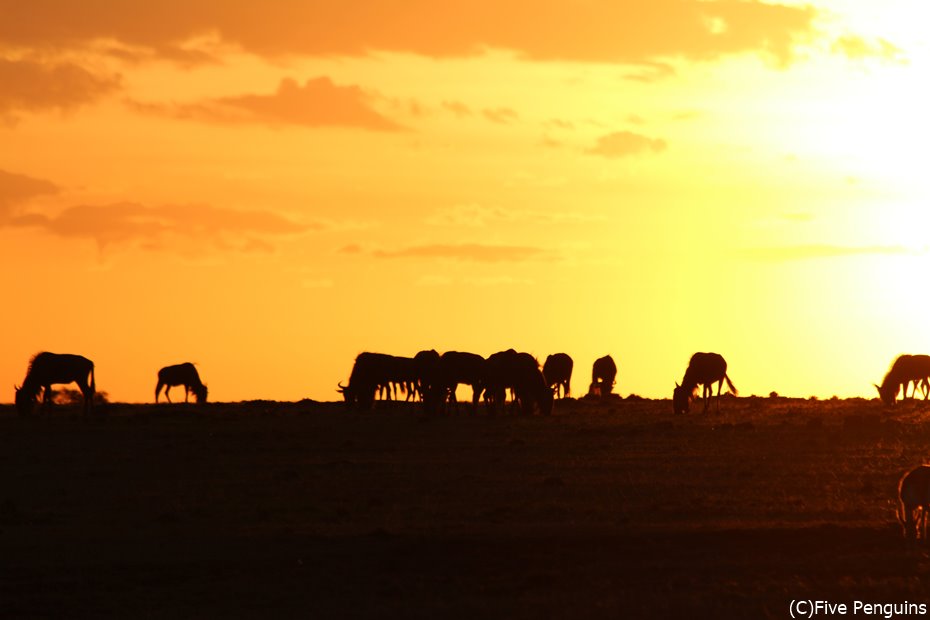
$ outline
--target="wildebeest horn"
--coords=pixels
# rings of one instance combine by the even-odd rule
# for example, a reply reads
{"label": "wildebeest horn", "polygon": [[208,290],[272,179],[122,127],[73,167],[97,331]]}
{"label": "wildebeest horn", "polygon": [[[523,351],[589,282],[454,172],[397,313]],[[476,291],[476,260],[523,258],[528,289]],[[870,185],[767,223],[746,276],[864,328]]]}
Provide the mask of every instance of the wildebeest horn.
{"label": "wildebeest horn", "polygon": [[337,383],[338,386],[337,391],[341,393],[344,393],[345,389],[345,386],[342,385],[340,381],[339,383]]}

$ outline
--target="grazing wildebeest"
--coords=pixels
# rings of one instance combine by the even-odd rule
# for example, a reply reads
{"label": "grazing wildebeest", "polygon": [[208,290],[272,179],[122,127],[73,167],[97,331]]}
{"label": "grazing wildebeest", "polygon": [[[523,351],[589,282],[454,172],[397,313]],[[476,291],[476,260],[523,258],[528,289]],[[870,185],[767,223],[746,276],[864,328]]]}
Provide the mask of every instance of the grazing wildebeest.
{"label": "grazing wildebeest", "polygon": [[393,359],[391,363],[389,375],[390,382],[393,386],[396,395],[405,394],[405,401],[409,402],[415,399],[417,392],[416,386],[418,378],[417,371],[417,365],[414,358],[392,356]]}
{"label": "grazing wildebeest", "polygon": [[338,391],[343,394],[345,401],[349,408],[355,407],[365,410],[370,409],[373,405],[376,393],[380,387],[396,383],[406,384],[415,380],[415,364],[413,358],[407,358],[377,353],[363,352],[356,357],[347,387],[338,384]]}
{"label": "grazing wildebeest", "polygon": [[[895,359],[891,368],[885,376],[881,386],[875,385],[883,402],[890,406],[894,406],[899,390],[903,387],[905,400],[907,397],[907,388],[909,383],[914,382],[914,395],[916,395],[918,384],[926,385],[930,372],[930,355],[910,355],[904,354]],[[929,392],[925,387],[925,401]]]}
{"label": "grazing wildebeest", "polygon": [[481,355],[465,352],[449,351],[442,354],[439,365],[438,370],[443,399],[447,399],[452,406],[457,409],[456,389],[459,384],[465,384],[472,387],[473,395],[472,401],[473,405],[472,411],[477,412],[477,406],[484,389],[482,384],[485,372],[485,365],[486,361]]}
{"label": "grazing wildebeest", "polygon": [[570,383],[573,367],[573,360],[568,354],[562,353],[557,353],[548,356],[543,366],[543,374],[548,385],[553,388],[555,396],[558,396],[561,388],[562,398],[570,396]]}
{"label": "grazing wildebeest", "polygon": [[554,397],[552,391],[547,384],[537,360],[528,353],[519,353],[512,349],[490,355],[486,363],[485,384],[485,396],[490,412],[494,413],[503,406],[507,387],[514,391],[514,410],[521,411],[525,414],[531,414],[537,407],[542,414],[547,415],[552,413]]}
{"label": "grazing wildebeest", "polygon": [[43,389],[43,409],[47,407],[51,399],[51,385],[62,384],[76,383],[83,396],[83,410],[86,414],[93,406],[93,400],[95,392],[95,375],[93,362],[83,356],[68,354],[58,354],[47,352],[40,352],[30,360],[25,378],[21,387],[15,387],[15,405],[20,414],[27,414],[32,412],[39,390]]}
{"label": "grazing wildebeest", "polygon": [[413,358],[416,377],[416,389],[425,408],[428,412],[437,412],[443,404],[444,395],[442,391],[439,369],[441,356],[436,350],[425,350],[417,353]]}
{"label": "grazing wildebeest", "polygon": [[703,394],[704,412],[708,411],[709,403],[709,398],[713,395],[712,384],[718,381],[717,400],[717,408],[719,412],[719,399],[722,385],[725,380],[731,393],[737,396],[737,391],[727,374],[727,364],[723,357],[716,353],[704,353],[698,352],[693,355],[680,385],[676,383],[673,393],[673,407],[676,414],[687,413],[694,398],[698,384],[704,385]]}
{"label": "grazing wildebeest", "polygon": [[903,475],[898,486],[899,506],[897,513],[898,519],[902,526],[903,534],[906,539],[921,539],[926,541],[927,527],[927,514],[930,509],[930,465],[921,465]]}
{"label": "grazing wildebeest", "polygon": [[164,367],[158,371],[158,379],[155,391],[155,402],[158,403],[159,396],[163,387],[165,398],[170,402],[169,390],[172,386],[185,386],[185,403],[189,402],[189,395],[193,393],[198,404],[206,403],[207,399],[207,386],[202,381],[194,364],[187,362],[180,364]]}
{"label": "grazing wildebeest", "polygon": [[609,354],[596,360],[592,367],[592,381],[589,390],[589,394],[605,397],[612,393],[617,373],[617,368],[615,362]]}

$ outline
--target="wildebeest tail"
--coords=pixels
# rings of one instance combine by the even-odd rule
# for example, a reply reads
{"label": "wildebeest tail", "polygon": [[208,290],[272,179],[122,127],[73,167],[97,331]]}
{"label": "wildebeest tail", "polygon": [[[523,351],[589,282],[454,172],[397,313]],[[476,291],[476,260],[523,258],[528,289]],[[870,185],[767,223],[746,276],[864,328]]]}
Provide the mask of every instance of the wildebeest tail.
{"label": "wildebeest tail", "polygon": [[738,391],[733,384],[729,377],[725,373],[724,378],[726,381],[728,388],[729,392],[733,394],[734,395],[738,395]]}

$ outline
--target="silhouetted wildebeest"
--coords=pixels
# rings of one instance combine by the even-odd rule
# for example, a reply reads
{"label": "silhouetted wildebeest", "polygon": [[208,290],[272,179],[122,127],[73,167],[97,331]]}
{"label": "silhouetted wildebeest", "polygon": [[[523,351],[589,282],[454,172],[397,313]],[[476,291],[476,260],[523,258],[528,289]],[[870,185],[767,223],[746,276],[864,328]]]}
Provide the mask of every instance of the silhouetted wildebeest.
{"label": "silhouetted wildebeest", "polygon": [[473,405],[473,411],[477,411],[477,406],[484,389],[482,384],[485,372],[485,360],[481,355],[465,352],[449,351],[442,354],[438,369],[443,399],[447,399],[453,406],[457,407],[456,389],[459,384],[465,384],[472,387],[473,395],[472,401]]}
{"label": "silhouetted wildebeest", "polygon": [[698,384],[704,385],[703,394],[704,412],[708,411],[709,403],[709,398],[713,395],[712,384],[718,381],[717,400],[717,408],[719,412],[719,399],[722,385],[725,380],[731,393],[737,396],[737,390],[726,373],[727,364],[723,357],[716,353],[699,353],[692,355],[681,384],[676,383],[673,393],[673,407],[676,414],[687,413],[694,398]]}
{"label": "silhouetted wildebeest", "polygon": [[548,385],[554,389],[555,396],[559,395],[560,387],[562,393],[562,397],[568,397],[570,394],[570,383],[573,367],[573,360],[568,354],[562,353],[557,353],[548,356],[543,366],[543,374]]}
{"label": "silhouetted wildebeest", "polygon": [[414,358],[403,358],[385,354],[364,352],[357,356],[347,386],[338,385],[338,391],[343,394],[346,404],[351,408],[355,407],[366,410],[372,407],[375,399],[375,395],[381,386],[387,386],[393,383],[406,383],[414,380],[415,374]]}
{"label": "silhouetted wildebeest", "polygon": [[390,400],[399,399],[400,395],[405,395],[405,401],[415,400],[416,394],[416,373],[414,359],[410,358],[394,356],[387,356],[392,358],[388,367],[388,372],[382,377],[382,381],[378,384],[377,395],[382,400]]}
{"label": "silhouetted wildebeest", "polygon": [[903,534],[906,539],[921,539],[926,541],[927,525],[927,514],[930,509],[930,465],[921,465],[905,474],[900,480],[898,489],[899,505],[897,512],[898,519],[902,526]]}
{"label": "silhouetted wildebeest", "polygon": [[51,385],[56,384],[65,384],[76,383],[83,396],[83,410],[86,414],[93,406],[93,400],[95,392],[95,375],[93,362],[83,356],[68,354],[58,354],[47,352],[41,352],[32,357],[29,363],[26,376],[21,387],[15,387],[15,405],[20,414],[27,414],[32,412],[39,390],[43,389],[43,409],[49,405],[51,398]]}
{"label": "silhouetted wildebeest", "polygon": [[594,361],[592,368],[592,381],[589,390],[589,394],[597,396],[606,397],[612,393],[617,373],[617,368],[615,362],[609,354]]}
{"label": "silhouetted wildebeest", "polygon": [[417,353],[413,358],[416,377],[416,388],[427,411],[437,411],[442,403],[443,394],[439,372],[439,368],[441,356],[436,350],[425,350]]}
{"label": "silhouetted wildebeest", "polygon": [[165,398],[170,402],[169,390],[172,386],[185,386],[185,403],[189,402],[189,395],[193,393],[198,404],[206,403],[207,399],[207,386],[202,381],[194,364],[187,362],[180,364],[164,367],[158,371],[158,379],[155,391],[155,400],[157,404],[160,393],[163,387]]}
{"label": "silhouetted wildebeest", "polygon": [[414,358],[394,356],[390,375],[390,381],[394,389],[395,395],[400,393],[405,394],[405,400],[409,402],[416,399],[418,378],[417,369],[417,365]]}
{"label": "silhouetted wildebeest", "polygon": [[542,414],[547,415],[552,413],[554,397],[552,391],[547,384],[537,360],[529,353],[519,353],[511,349],[490,355],[485,365],[485,396],[489,409],[493,413],[503,408],[507,387],[514,391],[514,408],[530,415],[537,407]]}
{"label": "silhouetted wildebeest", "polygon": [[[930,355],[910,355],[904,354],[895,359],[891,368],[885,376],[881,386],[875,385],[881,399],[886,405],[894,406],[899,391],[903,386],[904,392],[904,398],[907,398],[907,385],[913,381],[915,396],[918,384],[925,385],[930,375]],[[928,393],[925,389],[925,401]]]}

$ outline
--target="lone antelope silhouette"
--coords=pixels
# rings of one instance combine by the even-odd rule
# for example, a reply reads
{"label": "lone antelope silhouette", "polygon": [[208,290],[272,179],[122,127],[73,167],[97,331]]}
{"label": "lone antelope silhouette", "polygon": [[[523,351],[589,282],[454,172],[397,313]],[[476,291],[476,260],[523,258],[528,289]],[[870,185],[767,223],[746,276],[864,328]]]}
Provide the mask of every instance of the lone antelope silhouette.
{"label": "lone antelope silhouette", "polygon": [[207,399],[207,386],[202,383],[198,372],[194,364],[187,362],[180,364],[164,367],[158,371],[158,380],[155,390],[155,402],[158,403],[159,395],[163,387],[165,397],[169,403],[171,402],[169,394],[170,388],[176,386],[185,386],[185,403],[189,402],[189,395],[193,393],[198,404],[206,403]]}
{"label": "lone antelope silhouette", "polygon": [[910,355],[904,354],[897,357],[880,385],[875,385],[881,399],[886,405],[891,406],[895,404],[899,390],[904,386],[903,398],[907,399],[907,392],[908,384],[913,382],[914,386],[913,396],[916,396],[918,385],[923,387],[926,401],[930,392],[926,386],[930,377],[930,355]]}
{"label": "lone antelope silhouette", "polygon": [[610,395],[616,382],[617,368],[613,358],[609,355],[596,359],[592,366],[592,381],[589,390],[589,394],[602,397],[606,397]]}
{"label": "lone antelope silhouette", "polygon": [[51,400],[51,385],[76,383],[83,396],[83,410],[85,414],[92,409],[95,390],[95,380],[94,365],[92,361],[80,355],[40,352],[32,357],[29,363],[26,376],[21,387],[15,387],[15,405],[20,414],[28,414],[32,412],[40,389],[43,390],[43,409],[47,408]]}
{"label": "lone antelope silhouette", "polygon": [[902,475],[898,488],[899,506],[897,512],[898,519],[902,526],[905,539],[920,539],[926,542],[927,526],[927,514],[930,509],[930,466],[922,465]]}
{"label": "lone antelope silhouette", "polygon": [[704,413],[709,409],[709,400],[713,395],[713,383],[718,381],[717,398],[717,408],[719,412],[719,396],[725,379],[730,393],[737,395],[737,390],[727,375],[727,364],[723,357],[716,353],[705,353],[699,352],[692,355],[680,386],[677,382],[673,392],[673,405],[675,414],[687,413],[690,409],[690,405],[696,396],[696,391],[699,384],[703,385],[703,395]]}
{"label": "lone antelope silhouette", "polygon": [[573,367],[573,360],[567,353],[557,353],[548,356],[543,366],[543,374],[547,383],[551,388],[554,387],[554,395],[558,397],[561,388],[562,398],[570,397],[570,384]]}

